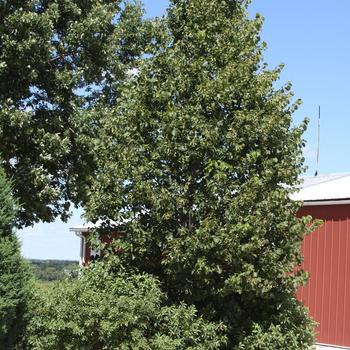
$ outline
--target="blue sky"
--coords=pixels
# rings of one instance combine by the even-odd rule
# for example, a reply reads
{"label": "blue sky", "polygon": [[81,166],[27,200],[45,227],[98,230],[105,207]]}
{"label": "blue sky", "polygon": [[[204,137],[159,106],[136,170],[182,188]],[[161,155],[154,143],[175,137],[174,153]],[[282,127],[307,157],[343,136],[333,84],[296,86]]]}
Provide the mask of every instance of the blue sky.
{"label": "blue sky", "polygon": [[[317,121],[318,105],[321,105],[322,114],[321,119],[321,139],[319,173],[325,173],[350,171],[350,167],[346,154],[350,147],[350,115],[350,22],[348,18],[350,11],[350,0],[339,0],[332,2],[324,0],[254,0],[250,10],[252,15],[257,12],[261,13],[265,18],[265,25],[261,38],[269,44],[264,59],[273,67],[280,63],[285,63],[285,68],[281,76],[281,82],[292,81],[295,97],[303,99],[303,104],[295,115],[295,123],[299,123],[304,117],[310,118],[309,128],[305,135],[307,146],[305,152],[306,162],[309,166],[308,174],[315,173],[315,164],[317,144]],[[76,211],[70,221],[65,224],[58,221],[51,224],[38,224],[19,233],[22,244],[22,251],[23,255],[30,258],[49,259],[70,259],[79,260],[79,239],[69,232],[69,227],[82,223],[81,211]],[[146,0],[144,3],[149,17],[160,16],[165,13],[169,1],[161,0]]]}

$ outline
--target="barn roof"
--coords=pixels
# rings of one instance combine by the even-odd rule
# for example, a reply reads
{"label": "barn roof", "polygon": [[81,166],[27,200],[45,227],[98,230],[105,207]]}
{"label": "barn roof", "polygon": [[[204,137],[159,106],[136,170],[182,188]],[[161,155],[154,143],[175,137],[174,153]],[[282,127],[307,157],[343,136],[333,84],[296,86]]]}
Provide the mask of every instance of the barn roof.
{"label": "barn roof", "polygon": [[309,176],[303,177],[303,182],[300,187],[300,191],[294,194],[292,197],[295,200],[299,200],[310,203],[315,202],[329,201],[336,202],[350,200],[350,173],[340,173],[336,174],[329,174],[313,176]]}

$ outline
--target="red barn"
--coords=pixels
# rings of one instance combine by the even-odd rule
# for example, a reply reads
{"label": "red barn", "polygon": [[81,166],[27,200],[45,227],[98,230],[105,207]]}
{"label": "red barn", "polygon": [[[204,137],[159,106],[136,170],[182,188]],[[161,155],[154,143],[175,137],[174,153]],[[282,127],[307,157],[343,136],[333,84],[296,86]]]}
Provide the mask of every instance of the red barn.
{"label": "red barn", "polygon": [[320,219],[324,222],[319,228],[305,239],[302,249],[304,256],[303,268],[310,273],[310,279],[307,285],[299,290],[297,296],[309,309],[310,314],[319,324],[316,330],[318,343],[328,349],[335,347],[349,349],[350,345],[350,288],[350,246],[350,174],[336,174],[312,177],[306,177],[301,190],[293,199],[302,200],[304,204],[298,215],[310,215],[316,219]]}
{"label": "red barn", "polygon": [[70,228],[70,231],[75,233],[80,239],[80,265],[81,265],[85,266],[91,259],[99,255],[100,253],[99,251],[95,250],[89,245],[87,240],[87,236],[91,230],[95,229],[99,225],[89,224],[85,224],[87,225],[77,226]]}
{"label": "red barn", "polygon": [[[86,266],[90,261],[95,259],[100,256],[100,251],[95,249],[90,246],[88,239],[88,234],[95,229],[101,227],[101,222],[99,221],[95,224],[91,224],[91,223],[80,226],[70,228],[70,231],[75,233],[80,239],[80,265]],[[106,235],[102,235],[101,242],[109,244],[112,242],[113,238]],[[111,235],[115,237],[118,234]]]}
{"label": "red barn", "polygon": [[[304,255],[303,268],[310,273],[310,279],[307,286],[300,288],[297,294],[298,298],[308,307],[310,314],[320,325],[316,328],[318,349],[350,349],[350,287],[350,260],[350,174],[329,175],[304,178],[304,183],[298,194],[294,195],[292,199],[304,201],[304,205],[299,212],[298,216],[310,215],[314,218],[323,220],[323,224],[314,232],[306,238],[302,248]],[[100,255],[98,251],[92,250],[86,242],[86,235],[95,225],[81,226],[70,229],[81,237],[81,264],[86,264],[93,256]]]}

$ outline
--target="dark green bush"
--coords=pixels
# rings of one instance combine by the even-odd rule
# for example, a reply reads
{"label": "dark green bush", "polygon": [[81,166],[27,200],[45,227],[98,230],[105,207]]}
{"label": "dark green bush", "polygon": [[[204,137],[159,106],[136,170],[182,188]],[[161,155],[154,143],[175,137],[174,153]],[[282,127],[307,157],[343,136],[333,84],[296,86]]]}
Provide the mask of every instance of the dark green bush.
{"label": "dark green bush", "polygon": [[19,245],[17,238],[13,232],[13,226],[16,210],[15,211],[16,203],[11,194],[11,183],[5,178],[3,170],[0,167],[0,349],[9,350],[17,348],[22,338],[25,325],[25,321],[26,311],[29,294],[29,285],[30,275],[28,266],[21,256]]}

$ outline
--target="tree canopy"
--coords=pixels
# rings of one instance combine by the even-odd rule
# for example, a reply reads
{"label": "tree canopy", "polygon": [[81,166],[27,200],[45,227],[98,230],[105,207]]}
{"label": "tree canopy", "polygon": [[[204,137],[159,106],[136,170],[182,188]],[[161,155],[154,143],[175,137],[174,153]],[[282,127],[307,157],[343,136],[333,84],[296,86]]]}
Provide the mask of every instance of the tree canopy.
{"label": "tree canopy", "polygon": [[94,168],[94,161],[89,148],[89,136],[93,136],[99,120],[88,120],[82,111],[102,101],[107,105],[118,96],[118,84],[126,77],[129,68],[137,66],[136,62],[147,50],[153,26],[152,22],[143,20],[143,10],[139,3],[116,0],[99,1],[71,0],[7,0],[0,2],[0,154],[7,175],[13,179],[15,197],[19,197],[20,209],[17,218],[18,225],[29,225],[40,220],[49,222],[59,215],[65,220],[68,214],[70,202],[77,204],[82,203]]}
{"label": "tree canopy", "polygon": [[246,1],[218,0],[172,0],[170,6],[160,48],[153,56],[146,57],[137,74],[125,82],[113,108],[96,110],[103,122],[95,147],[98,170],[91,190],[87,207],[89,218],[96,220],[100,218],[120,223],[114,230],[122,232],[117,243],[123,265],[157,276],[172,301],[193,304],[209,320],[224,321],[229,329],[228,349],[243,346],[249,334],[258,342],[266,339],[266,349],[277,332],[286,348],[303,350],[313,342],[313,327],[304,308],[295,299],[296,288],[306,280],[304,273],[294,268],[301,262],[300,244],[308,231],[307,220],[295,217],[299,206],[289,198],[303,170],[302,137],[307,122],[293,127],[292,115],[300,102],[294,101],[290,83],[276,88],[282,66],[270,70],[262,59],[265,46],[260,37],[263,20],[259,15],[252,19],[248,15]]}

